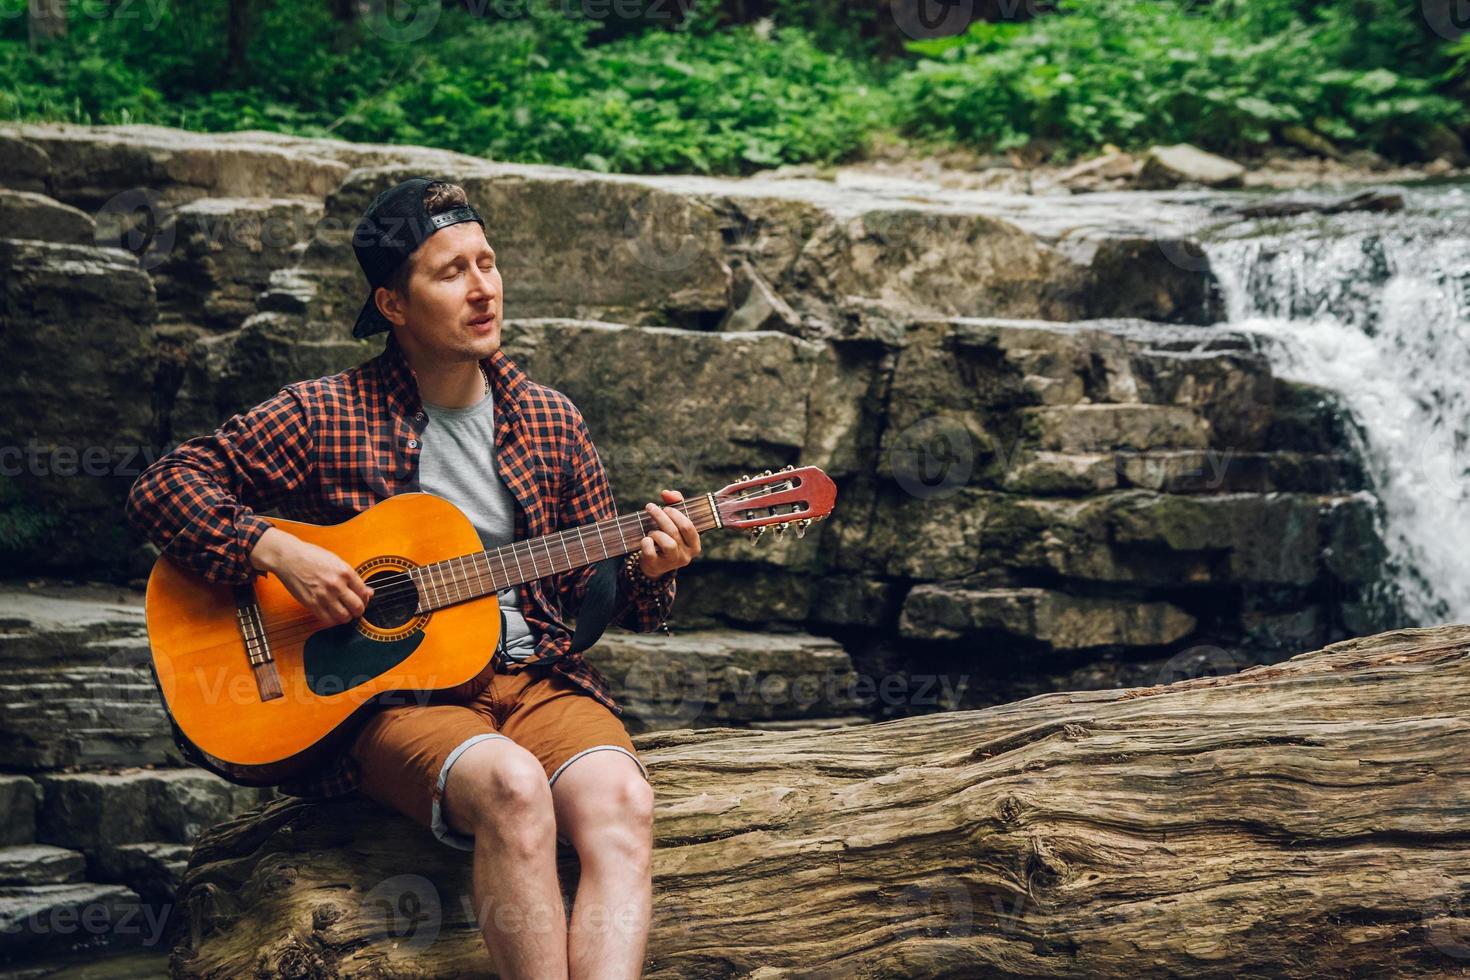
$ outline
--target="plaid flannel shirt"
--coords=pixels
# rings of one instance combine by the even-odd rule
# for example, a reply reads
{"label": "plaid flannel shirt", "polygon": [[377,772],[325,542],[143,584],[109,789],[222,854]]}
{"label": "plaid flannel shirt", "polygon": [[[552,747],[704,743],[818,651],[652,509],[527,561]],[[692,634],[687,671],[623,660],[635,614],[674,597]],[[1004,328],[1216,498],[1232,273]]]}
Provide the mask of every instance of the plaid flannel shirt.
{"label": "plaid flannel shirt", "polygon": [[[211,435],[188,440],[150,466],[134,484],[125,507],[129,522],[181,565],[211,582],[241,584],[259,575],[248,555],[270,524],[255,511],[275,509],[288,519],[319,524],[338,524],[395,494],[418,490],[420,436],[428,421],[412,370],[391,334],[384,352],[362,365],[332,376],[295,383],[244,414],[233,416]],[[483,361],[495,399],[496,468],[518,504],[514,536],[518,540],[617,516],[615,501],[581,413],[565,394],[534,382],[501,350]],[[563,618],[581,607],[594,568],[588,566],[519,585],[520,608],[537,644],[527,661],[513,661],[495,649],[496,670],[516,672],[536,663],[561,673],[620,716],[606,679],[578,653],[569,653],[572,633]],[[618,597],[611,622],[640,633],[664,628],[676,589],[674,572],[659,579],[657,589],[639,588],[619,562]],[[360,781],[354,761],[344,754],[331,771],[280,788],[293,795],[335,795],[355,789]]]}

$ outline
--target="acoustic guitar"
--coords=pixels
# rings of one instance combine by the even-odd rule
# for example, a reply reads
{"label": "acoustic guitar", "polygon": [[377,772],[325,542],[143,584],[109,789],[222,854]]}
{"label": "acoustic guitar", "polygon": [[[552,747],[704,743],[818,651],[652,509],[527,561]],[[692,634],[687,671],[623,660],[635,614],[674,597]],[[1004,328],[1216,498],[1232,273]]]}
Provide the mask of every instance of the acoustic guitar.
{"label": "acoustic guitar", "polygon": [[[188,759],[236,784],[257,786],[305,778],[332,759],[366,713],[378,705],[470,699],[488,684],[501,623],[496,595],[508,587],[631,553],[655,524],[643,511],[485,550],[470,520],[450,502],[428,493],[405,493],[386,499],[342,524],[322,526],[271,518],[272,524],[343,557],[375,591],[362,616],[347,624],[325,626],[271,575],[242,586],[211,584],[164,556],[157,560],[147,585],[146,616],[154,676],[178,746]],[[829,514],[835,500],[835,484],[817,467],[792,467],[751,477],[676,504],[701,533],[714,529],[745,529],[756,541],[771,526],[778,538],[791,525],[798,536]]]}

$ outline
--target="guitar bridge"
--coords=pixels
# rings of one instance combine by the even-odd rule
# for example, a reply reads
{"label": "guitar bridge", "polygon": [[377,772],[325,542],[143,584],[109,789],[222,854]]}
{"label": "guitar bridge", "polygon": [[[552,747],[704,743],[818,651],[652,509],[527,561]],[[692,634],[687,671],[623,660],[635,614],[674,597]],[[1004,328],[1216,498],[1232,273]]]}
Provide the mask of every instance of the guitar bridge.
{"label": "guitar bridge", "polygon": [[280,680],[253,587],[249,585],[242,585],[235,588],[237,621],[260,699],[267,701],[283,696]]}

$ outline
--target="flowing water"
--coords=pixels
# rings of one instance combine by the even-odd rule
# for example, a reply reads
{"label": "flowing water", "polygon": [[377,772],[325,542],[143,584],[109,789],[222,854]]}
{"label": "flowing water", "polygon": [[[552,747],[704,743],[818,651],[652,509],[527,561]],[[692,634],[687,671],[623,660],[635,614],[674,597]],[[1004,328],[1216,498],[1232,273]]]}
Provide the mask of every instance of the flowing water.
{"label": "flowing water", "polygon": [[1470,350],[1470,184],[1379,188],[1404,195],[1405,208],[1396,214],[1352,213],[1232,222],[1202,230],[1206,253],[1226,295],[1228,326],[1259,335],[1279,375],[1334,390],[1360,426],[1363,451],[1384,509],[1385,535],[1409,620],[1420,625],[1470,620]]}

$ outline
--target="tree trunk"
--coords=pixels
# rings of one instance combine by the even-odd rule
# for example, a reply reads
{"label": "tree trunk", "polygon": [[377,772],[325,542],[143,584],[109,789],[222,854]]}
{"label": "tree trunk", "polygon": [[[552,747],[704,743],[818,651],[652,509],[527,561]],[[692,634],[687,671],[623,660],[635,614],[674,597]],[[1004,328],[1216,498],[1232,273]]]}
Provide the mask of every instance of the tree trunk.
{"label": "tree trunk", "polygon": [[[1045,695],[1004,706],[821,731],[689,730],[638,736],[657,792],[654,910],[646,977],[739,977],[1444,976],[1470,967],[1470,626],[1396,632],[1340,644],[1276,665],[1153,688]],[[417,977],[489,976],[487,953],[469,915],[470,860],[367,800],[316,804],[281,800],[207,833],[196,847],[179,896],[187,930],[172,959],[174,978],[254,975]]]}
{"label": "tree trunk", "polygon": [[227,51],[224,75],[232,84],[239,85],[246,83],[249,68],[248,61],[248,52],[251,23],[251,0],[228,0],[227,13]]}

